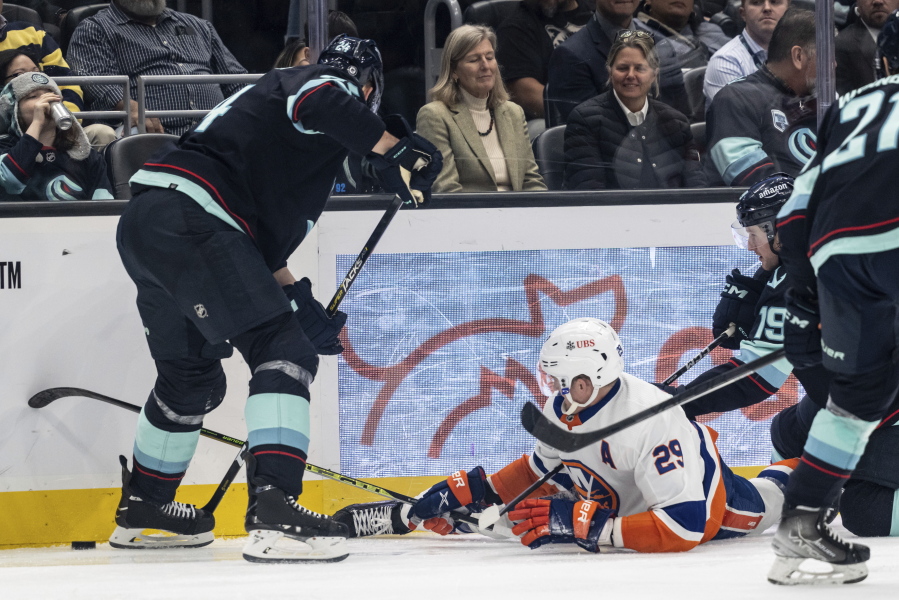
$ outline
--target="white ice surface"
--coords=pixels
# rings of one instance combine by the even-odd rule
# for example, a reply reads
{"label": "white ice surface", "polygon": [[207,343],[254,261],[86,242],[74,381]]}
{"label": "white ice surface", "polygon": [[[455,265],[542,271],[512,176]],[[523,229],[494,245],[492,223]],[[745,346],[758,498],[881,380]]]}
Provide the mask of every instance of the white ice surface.
{"label": "white ice surface", "polygon": [[339,564],[265,565],[246,563],[241,557],[242,539],[218,540],[206,548],[190,550],[124,551],[100,544],[96,550],[74,551],[66,547],[0,551],[0,598],[105,599],[242,599],[279,600],[286,597],[307,600],[384,599],[449,600],[549,598],[564,597],[595,600],[676,599],[755,600],[830,600],[899,598],[899,539],[863,539],[872,548],[868,580],[848,586],[784,587],[770,585],[765,578],[774,556],[770,546],[773,530],[759,537],[712,542],[685,553],[657,555],[619,552],[592,556],[568,545],[548,546],[532,551],[514,541],[497,541],[473,535],[444,538],[428,533],[349,540],[350,557]]}

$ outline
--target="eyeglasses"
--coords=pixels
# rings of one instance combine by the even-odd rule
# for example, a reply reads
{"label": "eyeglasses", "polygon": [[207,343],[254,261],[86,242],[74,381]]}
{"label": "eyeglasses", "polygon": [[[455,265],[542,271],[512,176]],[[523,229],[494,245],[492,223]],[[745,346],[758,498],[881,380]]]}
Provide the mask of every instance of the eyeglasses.
{"label": "eyeglasses", "polygon": [[648,32],[640,30],[623,30],[618,32],[615,42],[625,41],[632,38],[649,40],[654,46],[654,37]]}

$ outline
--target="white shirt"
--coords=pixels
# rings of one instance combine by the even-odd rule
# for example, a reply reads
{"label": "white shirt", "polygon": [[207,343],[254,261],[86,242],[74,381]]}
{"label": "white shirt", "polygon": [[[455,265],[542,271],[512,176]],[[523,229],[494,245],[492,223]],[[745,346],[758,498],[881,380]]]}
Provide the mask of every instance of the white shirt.
{"label": "white shirt", "polygon": [[627,107],[621,100],[616,91],[613,90],[613,94],[624,112],[630,125],[635,126],[641,125],[645,120],[648,110],[648,99],[644,99],[644,103],[642,108],[639,111],[635,112],[630,111]]}
{"label": "white shirt", "polygon": [[723,86],[734,80],[751,74],[758,70],[760,64],[764,64],[767,59],[767,51],[758,44],[744,29],[742,33],[727,43],[710,58],[705,74],[703,91],[706,101],[706,109],[710,106],[712,99]]}

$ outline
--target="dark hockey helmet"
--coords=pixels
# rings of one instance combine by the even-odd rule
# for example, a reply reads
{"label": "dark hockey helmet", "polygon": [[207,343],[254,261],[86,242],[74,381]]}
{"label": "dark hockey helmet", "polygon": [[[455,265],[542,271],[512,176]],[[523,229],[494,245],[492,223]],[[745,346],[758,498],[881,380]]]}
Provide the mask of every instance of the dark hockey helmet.
{"label": "dark hockey helmet", "polygon": [[749,248],[749,241],[750,235],[746,228],[757,225],[764,233],[769,244],[773,241],[776,231],[775,225],[777,214],[792,194],[794,183],[794,178],[784,173],[778,173],[755,184],[741,196],[736,207],[737,221],[732,224],[732,231],[736,244],[744,248]]}
{"label": "dark hockey helmet", "polygon": [[883,26],[877,40],[876,67],[879,78],[888,75],[884,70],[883,59],[885,58],[890,70],[890,74],[895,74],[899,73],[899,9],[890,14]]}
{"label": "dark hockey helmet", "polygon": [[370,39],[362,39],[340,34],[334,38],[322,52],[317,63],[334,67],[356,80],[360,85],[371,84],[373,89],[366,103],[373,112],[377,113],[380,103],[384,87],[383,72],[383,65],[380,53],[374,41]]}

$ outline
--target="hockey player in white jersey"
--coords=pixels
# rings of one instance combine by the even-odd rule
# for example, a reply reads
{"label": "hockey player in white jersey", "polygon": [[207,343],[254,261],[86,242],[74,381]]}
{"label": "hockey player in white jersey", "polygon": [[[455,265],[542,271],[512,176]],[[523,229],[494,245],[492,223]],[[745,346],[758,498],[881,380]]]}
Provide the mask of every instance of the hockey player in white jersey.
{"label": "hockey player in white jersey", "polygon": [[[531,549],[547,543],[570,543],[595,553],[606,545],[646,552],[685,551],[707,541],[760,533],[778,521],[783,503],[783,490],[796,460],[773,464],[751,481],[736,475],[722,462],[715,445],[716,431],[688,420],[680,407],[657,415],[586,448],[565,454],[538,442],[531,456],[524,456],[488,477],[480,466],[468,472],[458,471],[423,494],[414,508],[397,508],[383,528],[398,533],[418,525],[445,535],[455,528],[451,510],[480,512],[490,505],[507,503],[561,462],[562,470],[507,514],[515,524],[512,530]],[[562,325],[552,333],[541,349],[540,367],[553,381],[555,396],[547,400],[543,412],[561,427],[584,432],[600,429],[670,397],[653,385],[623,372],[623,349],[617,334],[606,322],[584,317]],[[334,517],[349,524],[353,534],[364,534],[358,525],[366,522],[364,511],[385,510],[385,503],[350,506]]]}

